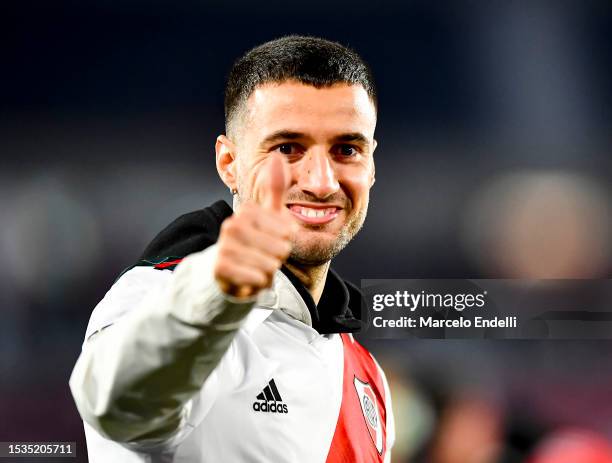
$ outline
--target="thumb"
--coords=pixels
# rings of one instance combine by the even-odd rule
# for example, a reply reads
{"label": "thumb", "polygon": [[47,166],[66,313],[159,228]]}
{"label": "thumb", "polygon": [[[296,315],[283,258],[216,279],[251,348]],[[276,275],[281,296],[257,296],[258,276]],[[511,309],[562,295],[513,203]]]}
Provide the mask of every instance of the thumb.
{"label": "thumb", "polygon": [[266,161],[266,164],[260,172],[259,176],[260,178],[261,198],[263,206],[276,211],[280,211],[284,208],[285,196],[290,180],[289,167],[285,158],[279,153],[272,153]]}

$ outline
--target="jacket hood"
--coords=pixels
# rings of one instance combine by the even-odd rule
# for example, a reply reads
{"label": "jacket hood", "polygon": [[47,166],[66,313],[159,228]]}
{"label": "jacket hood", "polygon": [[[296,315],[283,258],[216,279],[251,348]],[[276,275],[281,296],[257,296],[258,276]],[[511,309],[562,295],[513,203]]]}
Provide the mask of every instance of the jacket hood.
{"label": "jacket hood", "polygon": [[[233,214],[233,209],[222,199],[208,207],[182,215],[176,219],[160,232],[146,248],[136,265],[152,265],[156,268],[173,270],[183,257],[207,248],[217,241],[222,222]],[[333,269],[329,268],[324,289],[318,305],[316,305],[310,294],[297,277],[284,265],[281,270],[288,278],[306,303],[312,319],[312,327],[321,334],[359,332],[367,323],[367,308],[363,294],[355,285],[342,279]]]}

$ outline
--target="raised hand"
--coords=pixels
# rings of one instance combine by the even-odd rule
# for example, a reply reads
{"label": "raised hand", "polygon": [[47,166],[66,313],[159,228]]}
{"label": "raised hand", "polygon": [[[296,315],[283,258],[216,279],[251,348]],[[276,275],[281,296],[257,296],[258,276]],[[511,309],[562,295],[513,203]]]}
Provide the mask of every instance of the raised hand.
{"label": "raised hand", "polygon": [[235,214],[222,223],[218,244],[218,253],[214,268],[214,276],[220,287],[227,294],[241,298],[257,295],[260,290],[270,287],[275,273],[291,253],[291,236],[296,231],[297,225],[285,206],[285,198],[290,179],[287,162],[280,153],[272,153],[255,178],[253,194],[254,201],[244,202]]}

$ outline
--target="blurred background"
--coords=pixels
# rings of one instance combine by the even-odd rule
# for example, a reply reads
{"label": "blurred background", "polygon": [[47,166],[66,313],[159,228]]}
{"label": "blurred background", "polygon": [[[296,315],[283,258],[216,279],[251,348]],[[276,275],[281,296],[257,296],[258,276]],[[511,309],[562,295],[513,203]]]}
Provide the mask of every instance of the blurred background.
{"label": "blurred background", "polygon": [[[262,2],[102,0],[79,2],[3,2],[0,17],[0,234],[0,311],[0,440],[78,441],[80,462],[86,462],[82,425],[66,383],[79,353],[89,315],[122,269],[134,262],[152,237],[176,216],[229,196],[214,169],[214,138],[223,131],[223,86],[231,62],[246,50],[266,40],[292,33],[319,35],[353,47],[371,64],[379,87],[377,174],[367,224],[355,242],[335,261],[336,270],[357,284],[363,278],[610,278],[612,271],[612,194],[609,180],[612,173],[612,2],[604,1],[467,2],[385,1],[362,3],[352,1]],[[386,370],[391,381],[398,432],[394,461],[417,463],[609,463],[612,434],[612,341],[374,340],[362,339]]]}

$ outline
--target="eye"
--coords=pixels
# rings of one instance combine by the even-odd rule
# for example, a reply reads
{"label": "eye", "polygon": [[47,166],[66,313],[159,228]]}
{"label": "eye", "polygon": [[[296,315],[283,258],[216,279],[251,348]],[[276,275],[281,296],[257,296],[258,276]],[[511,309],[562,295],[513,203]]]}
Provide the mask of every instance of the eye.
{"label": "eye", "polygon": [[284,143],[274,147],[272,151],[278,151],[282,154],[288,156],[300,154],[304,150],[299,144],[293,143]]}
{"label": "eye", "polygon": [[356,156],[360,152],[356,146],[348,144],[339,144],[341,145],[337,145],[333,148],[334,154],[336,154],[343,157],[351,157]]}

